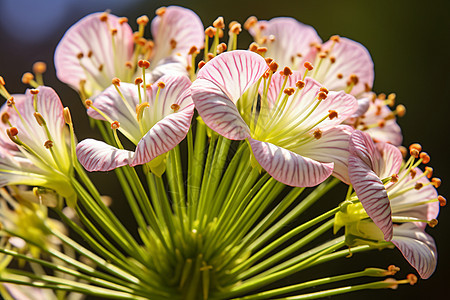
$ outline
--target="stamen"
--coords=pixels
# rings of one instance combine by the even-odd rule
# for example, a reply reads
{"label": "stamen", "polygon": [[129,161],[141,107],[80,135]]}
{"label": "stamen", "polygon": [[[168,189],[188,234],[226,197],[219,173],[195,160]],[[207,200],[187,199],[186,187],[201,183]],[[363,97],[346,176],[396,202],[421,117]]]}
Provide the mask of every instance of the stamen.
{"label": "stamen", "polygon": [[403,146],[398,146],[397,148],[399,149],[401,153],[403,158],[405,158],[407,154],[407,149]]}
{"label": "stamen", "polygon": [[109,13],[105,12],[101,14],[99,18],[101,22],[106,22],[108,19],[108,14]]}
{"label": "stamen", "polygon": [[30,85],[35,88],[39,86],[39,85],[34,79],[34,75],[31,73],[27,72],[23,74],[21,81],[25,84]]}
{"label": "stamen", "polygon": [[40,126],[45,126],[46,124],[46,122],[42,115],[38,112],[34,112],[34,116],[37,122]]}
{"label": "stamen", "polygon": [[268,51],[268,48],[266,47],[258,47],[256,51],[256,53],[257,53],[264,57],[266,52]]}
{"label": "stamen", "polygon": [[441,183],[442,183],[441,179],[437,178],[432,178],[431,180],[431,184],[436,188],[440,187]]}
{"label": "stamen", "polygon": [[430,156],[425,152],[421,152],[419,156],[422,161],[423,164],[426,164],[430,162]]}
{"label": "stamen", "polygon": [[165,7],[161,7],[159,8],[155,11],[156,15],[157,15],[161,17],[166,13],[166,9],[168,8]]}
{"label": "stamen", "polygon": [[136,21],[139,26],[139,35],[141,38],[144,34],[144,31],[145,27],[148,23],[149,22],[149,18],[145,15],[142,16],[136,19]]}
{"label": "stamen", "polygon": [[329,116],[330,120],[331,120],[338,117],[338,113],[334,110],[329,110]]}
{"label": "stamen", "polygon": [[425,170],[424,174],[425,173],[427,178],[431,178],[433,173],[433,168],[427,166],[426,168],[425,166]]}
{"label": "stamen", "polygon": [[395,111],[396,113],[399,117],[403,117],[404,116],[406,112],[406,108],[405,106],[400,104],[400,105],[397,106]]}
{"label": "stamen", "polygon": [[68,107],[65,107],[63,110],[63,116],[66,124],[71,125],[73,124],[72,121],[70,110]]}
{"label": "stamen", "polygon": [[320,100],[323,100],[327,98],[327,93],[324,92],[324,91],[320,91],[322,92],[319,92],[317,97],[319,101]]}
{"label": "stamen", "polygon": [[391,182],[395,183],[398,182],[399,178],[400,177],[396,174],[392,174],[391,177],[390,183]]}
{"label": "stamen", "polygon": [[446,198],[440,195],[439,195],[437,199],[438,199],[439,202],[441,207],[445,206],[447,202]]}
{"label": "stamen", "polygon": [[201,60],[198,64],[198,69],[200,70],[206,63],[206,62],[202,60],[202,62]]}
{"label": "stamen", "polygon": [[218,55],[219,54],[220,54],[226,51],[227,47],[228,46],[224,43],[220,43],[217,47],[216,51]]}
{"label": "stamen", "polygon": [[296,82],[296,86],[298,89],[302,89],[305,85],[305,82],[300,80]]}
{"label": "stamen", "polygon": [[224,29],[225,27],[225,25],[223,17],[219,17],[213,22],[213,26],[216,28]]}
{"label": "stamen", "polygon": [[120,17],[118,21],[120,25],[122,25],[128,22],[128,18],[124,17]]}
{"label": "stamen", "polygon": [[431,228],[434,228],[436,225],[437,227],[438,221],[437,219],[433,219],[429,221],[428,224]]}
{"label": "stamen", "polygon": [[3,124],[9,124],[7,125],[11,126],[10,123],[10,115],[9,113],[5,111],[6,112],[3,112],[1,116],[1,120]]}
{"label": "stamen", "polygon": [[316,139],[320,139],[322,136],[322,132],[318,127],[313,133],[314,138]]}
{"label": "stamen", "polygon": [[421,183],[419,182],[415,184],[414,189],[419,190],[423,187],[423,183]]}
{"label": "stamen", "polygon": [[143,115],[145,108],[151,107],[150,106],[148,102],[144,102],[144,103],[137,105],[136,108],[137,121],[140,122],[140,120],[142,120]]}
{"label": "stamen", "polygon": [[271,61],[268,66],[269,66],[270,71],[274,72],[272,73],[276,72],[279,66],[275,61]]}
{"label": "stamen", "polygon": [[307,60],[304,64],[305,69],[306,68],[303,78],[304,81],[306,77],[308,72],[310,72],[314,68],[312,64],[308,61]]}
{"label": "stamen", "polygon": [[420,152],[421,150],[422,152],[422,146],[420,144],[416,143],[413,144],[412,143],[409,147],[410,152],[412,149],[415,149]]}
{"label": "stamen", "polygon": [[117,129],[121,128],[120,127],[120,123],[117,121],[113,121],[111,124],[111,129],[112,127],[113,131],[114,138],[118,146],[118,148],[123,150],[124,148],[117,134]]}
{"label": "stamen", "polygon": [[244,27],[247,31],[248,30],[252,27],[257,24],[258,20],[255,16],[251,16],[245,21],[244,26]]}
{"label": "stamen", "polygon": [[248,50],[253,52],[257,52],[257,50],[259,47],[260,46],[256,43],[254,42],[252,43],[251,43]]}
{"label": "stamen", "polygon": [[410,155],[415,158],[419,158],[419,156],[420,152],[416,149],[413,148],[412,150],[410,147]]}
{"label": "stamen", "polygon": [[400,268],[394,265],[390,265],[388,268],[388,270],[389,274],[387,275],[394,275],[401,270],[400,269]]}

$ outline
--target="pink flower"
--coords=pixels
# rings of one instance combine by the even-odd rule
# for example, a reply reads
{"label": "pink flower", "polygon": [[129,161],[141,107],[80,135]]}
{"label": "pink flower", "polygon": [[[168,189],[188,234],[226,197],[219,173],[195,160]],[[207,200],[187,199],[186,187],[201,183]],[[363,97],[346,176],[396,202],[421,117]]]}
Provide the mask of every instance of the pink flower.
{"label": "pink flower", "polygon": [[258,21],[248,29],[260,46],[267,47],[266,57],[272,58],[283,67],[288,66],[295,70],[305,72],[304,62],[310,62],[314,68],[307,74],[332,91],[346,91],[360,99],[365,91],[372,87],[374,78],[374,66],[368,50],[360,44],[349,39],[336,36],[331,37],[329,41],[323,43],[313,27],[303,24],[292,18],[280,17],[265,21]]}
{"label": "pink flower", "polygon": [[396,147],[386,143],[374,143],[369,135],[360,131],[354,131],[350,140],[349,174],[351,182],[361,203],[368,215],[381,230],[386,241],[391,241],[393,233],[393,222],[415,222],[418,227],[423,229],[425,225],[437,217],[439,210],[439,198],[433,183],[428,180],[427,176],[431,176],[431,168],[427,168],[425,173],[414,166],[412,158],[402,166],[402,154]]}
{"label": "pink flower", "polygon": [[[197,79],[192,86],[192,98],[200,115],[209,127],[225,137],[234,140],[248,140],[256,160],[271,176],[283,183],[295,186],[314,186],[333,174],[343,180],[348,181],[346,168],[348,153],[348,140],[352,128],[338,125],[356,110],[357,104],[354,97],[343,92],[329,92],[316,81],[310,78],[301,81],[303,75],[298,72],[286,76],[274,73],[270,81],[262,78],[268,68],[266,61],[260,56],[250,51],[232,51],[220,55],[209,62],[199,71]],[[258,100],[258,88],[262,100]]]}
{"label": "pink flower", "polygon": [[21,184],[46,187],[54,190],[65,197],[76,197],[71,187],[69,176],[72,166],[69,147],[67,143],[68,134],[64,119],[63,106],[58,96],[52,88],[42,86],[35,90],[28,90],[25,95],[13,95],[13,101],[8,101],[10,105],[4,104],[0,111],[2,118],[0,126],[0,186]]}
{"label": "pink flower", "polygon": [[184,139],[189,129],[194,107],[189,91],[191,83],[187,76],[167,76],[162,77],[144,92],[140,86],[128,83],[120,83],[120,86],[110,86],[105,91],[95,98],[87,114],[94,118],[114,123],[120,132],[136,145],[135,152],[116,148],[103,142],[91,139],[84,140],[79,143],[76,150],[79,161],[89,171],[108,171],[127,164],[133,166],[150,162],[173,148]]}
{"label": "pink flower", "polygon": [[186,60],[189,49],[193,46],[201,49],[204,41],[204,35],[203,26],[198,16],[191,10],[176,6],[171,6],[158,10],[159,15],[154,18],[151,25],[151,29],[154,41],[150,41],[143,38],[144,28],[149,19],[146,17],[139,18],[140,30],[134,34],[126,19],[105,13],[96,13],[88,15],[72,26],[66,33],[60,42],[55,53],[55,66],[58,78],[83,94],[88,98],[97,95],[111,84],[111,80],[116,77],[126,82],[130,82],[143,71],[137,69],[137,63],[139,59],[151,60],[151,65],[147,71],[148,83],[154,81],[164,74],[175,73],[186,73]]}

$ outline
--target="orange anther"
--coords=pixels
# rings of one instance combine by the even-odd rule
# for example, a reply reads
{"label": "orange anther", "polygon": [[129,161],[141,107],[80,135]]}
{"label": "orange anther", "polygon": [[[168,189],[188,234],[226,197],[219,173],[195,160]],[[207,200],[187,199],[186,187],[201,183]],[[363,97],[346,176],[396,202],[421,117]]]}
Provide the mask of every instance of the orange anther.
{"label": "orange anther", "polygon": [[417,143],[414,143],[410,145],[409,148],[410,152],[412,149],[415,149],[420,152],[421,150],[422,152],[422,147],[421,145]]}
{"label": "orange anther", "polygon": [[148,69],[150,66],[150,62],[146,60],[139,60],[138,62],[138,66],[139,68]]}
{"label": "orange anther", "polygon": [[0,78],[0,85],[4,86],[5,85],[5,81],[3,77],[1,75]]}
{"label": "orange anther", "polygon": [[93,103],[92,100],[88,99],[85,101],[85,106],[88,107],[92,106]]}
{"label": "orange anther", "polygon": [[173,112],[177,112],[180,108],[180,105],[179,105],[175,103],[171,105],[171,109],[175,111]]}
{"label": "orange anther", "polygon": [[290,96],[294,94],[295,90],[294,88],[287,88],[283,91],[286,95]]}
{"label": "orange anther", "polygon": [[431,228],[434,228],[436,225],[437,227],[438,221],[437,219],[433,219],[429,221],[428,224]]}
{"label": "orange anther", "polygon": [[161,89],[165,88],[165,83],[164,83],[161,81],[157,83],[158,88],[162,88]]}
{"label": "orange anther", "polygon": [[217,30],[216,28],[209,26],[205,31],[205,35],[206,35],[210,38],[214,37],[215,33],[216,35]]}
{"label": "orange anther", "polygon": [[343,74],[342,73],[338,73],[337,76],[338,79],[342,79],[343,78]]}
{"label": "orange anther", "polygon": [[46,124],[45,120],[41,114],[37,112],[34,112],[33,114],[37,122],[40,126],[44,126]]}
{"label": "orange anther", "polygon": [[84,57],[83,52],[82,54],[81,52],[77,54],[77,58],[80,59],[82,59]]}
{"label": "orange anther", "polygon": [[420,190],[423,186],[423,183],[417,182],[419,183],[416,183],[414,187],[416,190]]}
{"label": "orange anther", "polygon": [[285,67],[282,72],[282,75],[287,76],[289,76],[293,74],[292,70],[288,67]]}
{"label": "orange anther", "polygon": [[304,67],[309,71],[313,70],[313,66],[310,62],[306,61],[304,64]]}
{"label": "orange anther", "polygon": [[206,63],[206,62],[202,60],[202,62],[201,60],[198,64],[198,69],[200,70]]}
{"label": "orange anther", "polygon": [[396,112],[399,117],[403,117],[405,115],[406,111],[406,110],[405,106],[400,104],[400,106],[399,104],[396,108]]}
{"label": "orange anther", "polygon": [[143,83],[143,79],[141,77],[137,77],[134,82],[136,84],[134,85],[138,85],[142,83]]}
{"label": "orange anther", "polygon": [[397,174],[392,174],[391,176],[391,180],[390,181],[394,183],[398,182],[398,178],[399,178]]}
{"label": "orange anther", "polygon": [[109,13],[105,12],[101,14],[99,18],[101,20],[99,21],[106,22],[108,19],[108,14]]}
{"label": "orange anther", "polygon": [[414,179],[417,173],[415,169],[411,169],[410,172],[411,178]]}
{"label": "orange anther", "polygon": [[10,115],[9,113],[5,111],[5,112],[2,113],[1,118],[2,123],[7,124],[9,123]]}
{"label": "orange anther", "polygon": [[39,61],[34,63],[32,68],[34,73],[38,73],[41,74],[46,72],[47,68],[47,66],[45,62],[43,62]]}
{"label": "orange anther", "polygon": [[432,168],[428,166],[426,168],[425,166],[425,171],[427,178],[431,178],[433,173],[433,168]]}
{"label": "orange anther", "polygon": [[111,31],[111,33],[113,36],[117,34],[118,32],[119,31],[115,28],[112,28]]}
{"label": "orange anther", "polygon": [[329,92],[327,88],[323,87],[322,88],[321,86],[320,91],[325,93],[328,94]]}
{"label": "orange anther", "polygon": [[249,51],[256,52],[259,47],[260,46],[256,43],[255,42],[251,43],[249,47]]}
{"label": "orange anther", "polygon": [[442,182],[439,178],[432,178],[431,180],[431,184],[436,188],[440,187],[440,186]]}
{"label": "orange anther", "polygon": [[419,157],[422,159],[422,163],[425,164],[429,163],[430,160],[430,156],[425,152],[421,152],[423,153],[420,153]]}
{"label": "orange anther", "polygon": [[155,13],[156,13],[156,15],[160,16],[160,17],[164,15],[166,12],[167,8],[165,7],[161,7],[157,9]]}
{"label": "orange anther", "polygon": [[115,130],[119,128],[120,128],[120,123],[117,121],[115,121],[111,123],[111,128]]}
{"label": "orange anther", "polygon": [[219,16],[221,17],[219,17],[213,22],[213,26],[216,28],[220,28],[221,29],[225,28],[225,25],[223,17]]}
{"label": "orange anther", "polygon": [[440,204],[440,206],[445,206],[447,202],[445,197],[444,197],[440,195],[439,194],[438,198],[437,198]]}
{"label": "orange anther", "polygon": [[388,265],[388,271],[390,274],[388,275],[394,275],[401,270],[400,269],[400,268],[394,265],[390,265],[389,267]]}
{"label": "orange anther", "polygon": [[137,18],[137,21],[136,19],[137,24],[141,25],[145,25],[149,22],[149,18],[145,15],[141,15],[143,16]]}
{"label": "orange anther", "polygon": [[419,156],[420,152],[416,149],[412,148],[414,149],[410,149],[410,155],[414,157],[415,158],[419,158]]}
{"label": "orange anther", "polygon": [[47,149],[49,149],[53,147],[53,142],[51,140],[47,140],[44,144],[44,147]]}
{"label": "orange anther", "polygon": [[70,110],[68,107],[65,107],[63,110],[63,116],[66,124],[72,124],[72,120]]}
{"label": "orange anther", "polygon": [[317,97],[319,101],[320,100],[323,100],[327,98],[327,93],[323,91],[322,91],[320,92],[319,92]]}
{"label": "orange anther", "polygon": [[128,18],[124,17],[120,17],[118,21],[120,25],[124,25],[123,24],[128,22]]}
{"label": "orange anther", "polygon": [[31,89],[29,90],[32,95],[37,95],[39,92],[39,90],[37,89]]}
{"label": "orange anther", "polygon": [[24,73],[21,80],[22,80],[22,83],[27,84],[28,84],[34,79],[34,75],[28,72],[26,73]]}
{"label": "orange anther", "polygon": [[120,82],[121,82],[119,78],[116,77],[112,79],[112,84],[118,86],[120,86]]}
{"label": "orange anther", "polygon": [[358,76],[355,74],[351,74],[349,78],[350,82],[354,84],[354,85],[358,84],[359,80]]}
{"label": "orange anther", "polygon": [[340,36],[338,35],[334,35],[330,37],[330,40],[334,42],[340,42]]}
{"label": "orange anther", "polygon": [[416,276],[413,274],[408,274],[407,277],[408,282],[409,280],[410,285],[415,285],[413,284],[417,283],[417,276]]}
{"label": "orange anther", "polygon": [[255,25],[258,21],[258,20],[255,16],[251,16],[245,21],[244,26],[244,27],[247,31],[248,30]]}
{"label": "orange anther", "polygon": [[269,68],[272,72],[276,72],[279,66],[275,61],[273,61],[269,63]]}
{"label": "orange anther", "polygon": [[18,133],[18,129],[16,127],[12,127],[6,130],[9,131],[8,135],[13,136],[11,137],[17,136]]}
{"label": "orange anther", "polygon": [[262,54],[266,53],[268,50],[268,48],[266,47],[258,47],[256,51],[257,53]]}
{"label": "orange anther", "polygon": [[188,54],[190,55],[197,54],[198,52],[198,48],[196,46],[192,46],[189,51]]}
{"label": "orange anther", "polygon": [[371,88],[369,84],[368,83],[364,83],[365,91],[366,92],[370,92],[371,90]]}
{"label": "orange anther", "polygon": [[320,139],[322,136],[322,132],[321,130],[317,128],[313,133],[314,138],[316,139]]}
{"label": "orange anther", "polygon": [[300,80],[296,82],[296,87],[300,89],[301,89],[305,86],[305,82]]}
{"label": "orange anther", "polygon": [[10,107],[14,105],[15,103],[14,98],[12,95],[7,101],[6,103],[8,107]]}
{"label": "orange anther", "polygon": [[331,64],[332,62],[332,64],[336,62],[336,57],[335,56],[331,56],[329,57]]}
{"label": "orange anther", "polygon": [[238,34],[242,31],[241,24],[240,24],[236,22],[230,29],[229,31],[232,33],[237,35]]}

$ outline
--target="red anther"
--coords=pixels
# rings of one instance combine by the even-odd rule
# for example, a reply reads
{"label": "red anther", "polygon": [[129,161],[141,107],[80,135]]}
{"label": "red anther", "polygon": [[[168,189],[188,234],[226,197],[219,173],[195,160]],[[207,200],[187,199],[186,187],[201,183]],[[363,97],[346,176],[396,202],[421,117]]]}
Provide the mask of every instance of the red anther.
{"label": "red anther", "polygon": [[34,73],[36,73],[41,74],[46,72],[47,68],[47,66],[45,62],[43,62],[39,61],[34,63],[32,68]]}
{"label": "red anther", "polygon": [[[240,24],[236,22],[236,23],[232,25],[229,31],[234,34],[238,35],[242,30],[241,24]],[[231,23],[230,24],[231,26]]]}
{"label": "red anther", "polygon": [[145,15],[141,15],[143,16],[137,18],[137,21],[136,19],[137,24],[141,25],[145,25],[149,22],[149,18]]}
{"label": "red anther", "polygon": [[430,162],[430,156],[425,152],[421,152],[419,156],[422,160],[422,163],[425,164],[426,164]]}
{"label": "red anther", "polygon": [[318,127],[313,133],[314,138],[316,139],[320,139],[322,136],[322,132]]}
{"label": "red anther", "polygon": [[260,46],[256,43],[255,42],[251,43],[249,47],[249,51],[256,52],[259,47]]}
{"label": "red anther", "polygon": [[161,81],[157,83],[158,88],[162,88],[161,89],[165,88],[165,83],[164,83]]}
{"label": "red anther", "polygon": [[327,93],[323,91],[321,91],[320,93],[319,91],[317,98],[318,96],[318,100],[323,100],[327,98]]}
{"label": "red anther", "polygon": [[377,121],[379,127],[382,128],[385,126],[386,121],[383,119]]}
{"label": "red anther", "polygon": [[399,117],[403,117],[404,116],[406,112],[406,108],[405,106],[400,104],[400,106],[399,104],[396,108],[396,112]]}
{"label": "red anther", "polygon": [[359,80],[358,76],[355,74],[351,74],[349,78],[350,82],[354,84],[354,85],[358,84]]}
{"label": "red anther", "polygon": [[164,15],[166,11],[166,7],[161,7],[159,8],[155,11],[156,15],[161,16],[163,16]]}
{"label": "red anther", "polygon": [[117,121],[113,121],[111,124],[111,128],[115,130],[119,128],[120,128],[120,123]]}
{"label": "red anther", "polygon": [[171,49],[175,49],[177,45],[177,42],[173,39],[171,39],[170,42]]}
{"label": "red anther", "polygon": [[4,79],[1,75],[0,77],[0,85],[4,86],[6,84]]}
{"label": "red anther", "polygon": [[410,285],[414,285],[418,281],[417,276],[416,276],[413,274],[408,274],[407,277],[408,282],[409,280]]}
{"label": "red anther", "polygon": [[287,88],[283,91],[286,95],[290,96],[294,94],[295,90],[294,88]]}
{"label": "red anther", "polygon": [[146,60],[139,60],[138,62],[138,66],[139,68],[148,69],[150,66],[150,62]]}
{"label": "red anther", "polygon": [[209,60],[213,59],[215,57],[213,53],[208,53],[207,56]]}
{"label": "red anther", "polygon": [[39,92],[39,90],[37,89],[31,89],[29,90],[32,95],[37,95]]}
{"label": "red anther", "polygon": [[53,147],[53,141],[49,140],[48,140],[44,143],[44,147],[47,149],[49,149]]}
{"label": "red anther", "polygon": [[273,72],[276,72],[279,66],[276,62],[272,60],[268,65],[270,70]]}
{"label": "red anther", "polygon": [[258,21],[256,17],[255,16],[251,16],[245,21],[244,26],[244,27],[247,31],[248,30],[255,25]]}
{"label": "red anther", "polygon": [[420,190],[423,186],[423,183],[417,182],[419,183],[416,183],[414,187],[416,190]]}
{"label": "red anther", "polygon": [[188,54],[189,55],[197,54],[198,52],[198,48],[196,46],[192,46],[189,51]]}
{"label": "red anther", "polygon": [[115,77],[112,79],[112,84],[118,86],[120,86],[120,82],[121,82],[119,78]]}
{"label": "red anther", "polygon": [[221,16],[217,18],[213,23],[213,27],[222,29],[225,28],[225,25],[223,17],[221,17]]}
{"label": "red anther", "polygon": [[265,79],[268,79],[270,76],[270,71],[268,70],[266,70],[263,75],[262,77]]}
{"label": "red anther", "polygon": [[330,40],[336,42],[340,42],[340,36],[338,35],[334,35],[330,37]]}
{"label": "red anther", "polygon": [[433,168],[432,168],[428,166],[426,168],[425,166],[425,171],[427,178],[431,178],[433,173]]}
{"label": "red anther", "polygon": [[210,38],[214,37],[215,33],[216,35],[217,30],[216,28],[209,26],[205,31],[205,35],[206,35]]}
{"label": "red anther", "polygon": [[431,180],[431,184],[436,188],[440,187],[440,186],[442,182],[439,178],[432,178]]}
{"label": "red anther", "polygon": [[128,61],[125,63],[125,67],[129,69],[132,69],[133,67],[133,66],[132,62]]}
{"label": "red anther", "polygon": [[287,76],[289,76],[293,74],[292,70],[288,67],[285,67],[282,72],[282,75]]}
{"label": "red anther", "polygon": [[365,91],[366,92],[370,92],[371,90],[371,88],[369,84],[368,83],[364,83]]}
{"label": "red anther", "polygon": [[439,194],[438,198],[437,198],[440,204],[440,206],[445,206],[447,202],[445,197],[444,197],[440,195]]}
{"label": "red anther", "polygon": [[335,56],[331,56],[329,57],[331,64],[332,62],[332,64],[336,62],[336,57]]}
{"label": "red anther", "polygon": [[338,79],[342,79],[343,78],[343,74],[342,73],[338,73],[337,76]]}
{"label": "red anther", "polygon": [[256,51],[258,54],[263,54],[267,52],[268,51],[267,47],[258,47]]}
{"label": "red anther", "polygon": [[300,80],[296,82],[296,87],[300,89],[301,89],[305,86],[305,82]]}
{"label": "red anther", "polygon": [[80,52],[80,53],[77,54],[77,58],[80,59],[82,59],[84,56],[84,54]]}
{"label": "red anther", "polygon": [[323,87],[322,88],[321,86],[320,91],[325,93],[328,94],[329,92],[327,88]]}
{"label": "red anther", "polygon": [[417,143],[414,143],[410,145],[409,148],[410,152],[412,149],[415,149],[420,152],[421,150],[422,152],[422,147],[421,145]]}
{"label": "red anther", "polygon": [[115,28],[113,28],[109,31],[111,31],[111,33],[113,36],[117,34],[118,32],[119,31]]}
{"label": "red anther", "polygon": [[12,127],[6,130],[9,131],[8,134],[9,135],[13,137],[18,135],[18,129],[16,127]]}
{"label": "red anther", "polygon": [[310,62],[306,61],[304,64],[304,67],[309,71],[313,70],[313,66]]}
{"label": "red anther", "polygon": [[420,152],[416,149],[410,149],[410,155],[414,157],[415,158],[419,158],[419,156]]}
{"label": "red anther", "polygon": [[391,180],[390,181],[394,183],[398,182],[399,177],[398,176],[397,174],[392,174],[391,176]]}
{"label": "red anther", "polygon": [[433,219],[429,221],[428,224],[431,228],[434,228],[436,225],[437,227],[438,221],[437,219]]}
{"label": "red anther", "polygon": [[177,112],[180,108],[180,105],[179,105],[175,103],[171,105],[171,109],[175,111],[173,112]]}
{"label": "red anther", "polygon": [[134,85],[138,85],[142,83],[143,83],[143,79],[141,77],[137,77],[134,82],[136,84]]}
{"label": "red anther", "polygon": [[109,13],[105,12],[101,14],[99,18],[101,20],[99,21],[106,22],[108,19],[108,14]]}
{"label": "red anther", "polygon": [[201,60],[198,64],[198,69],[200,70],[206,63],[206,62],[202,60],[202,62]]}
{"label": "red anther", "polygon": [[88,99],[85,101],[85,106],[88,107],[92,106],[93,103],[92,100]]}
{"label": "red anther", "polygon": [[330,120],[338,117],[338,113],[334,110],[329,110],[329,116]]}
{"label": "red anther", "polygon": [[389,265],[387,269],[388,269],[389,275],[394,275],[401,270],[400,269],[400,268],[394,265]]}
{"label": "red anther", "polygon": [[128,22],[128,18],[124,17],[120,17],[118,21],[120,25],[124,25],[123,24]]}
{"label": "red anther", "polygon": [[5,111],[5,112],[2,113],[1,118],[2,123],[7,124],[8,124],[10,118],[10,114],[9,113]]}
{"label": "red anther", "polygon": [[22,83],[27,84],[28,84],[34,79],[34,75],[28,72],[26,73],[24,73],[21,80],[22,80]]}

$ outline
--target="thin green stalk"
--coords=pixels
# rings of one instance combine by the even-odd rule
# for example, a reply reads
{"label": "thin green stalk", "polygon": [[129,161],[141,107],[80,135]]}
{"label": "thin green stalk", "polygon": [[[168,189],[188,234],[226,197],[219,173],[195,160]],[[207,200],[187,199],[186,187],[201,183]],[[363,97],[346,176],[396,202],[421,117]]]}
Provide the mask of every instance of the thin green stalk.
{"label": "thin green stalk", "polygon": [[328,180],[316,187],[313,192],[312,192],[294,208],[285,216],[274,225],[265,232],[254,242],[247,248],[252,251],[252,252],[259,248],[263,245],[271,238],[283,228],[288,224],[294,220],[308,208],[323,196],[327,192],[338,183],[340,182],[338,179],[334,178],[332,180]]}

